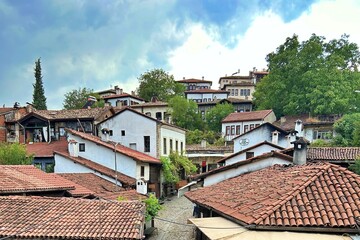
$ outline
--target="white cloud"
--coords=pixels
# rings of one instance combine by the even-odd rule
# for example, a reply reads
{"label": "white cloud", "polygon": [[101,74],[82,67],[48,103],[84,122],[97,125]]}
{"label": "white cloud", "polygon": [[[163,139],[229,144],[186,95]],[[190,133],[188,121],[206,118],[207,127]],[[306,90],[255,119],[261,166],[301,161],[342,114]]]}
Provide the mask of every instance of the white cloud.
{"label": "white cloud", "polygon": [[[354,42],[360,45],[360,33],[358,30],[358,24],[360,21],[360,2],[355,0],[337,0],[335,1],[321,1],[313,4],[309,11],[304,12],[300,17],[290,22],[286,23],[277,15],[270,11],[257,15],[243,36],[237,35],[238,41],[234,48],[229,48],[222,44],[218,39],[219,30],[210,25],[211,31],[208,31],[208,27],[198,24],[189,24],[188,31],[189,35],[184,44],[171,52],[169,60],[171,68],[170,72],[178,79],[205,76],[205,78],[214,82],[213,88],[218,88],[218,79],[226,74],[231,74],[241,68],[241,75],[247,75],[249,70],[255,67],[261,69],[266,67],[266,63],[265,58],[267,54],[273,51],[289,37],[296,33],[301,41],[309,38],[312,33],[326,37],[328,40],[336,38],[340,38],[343,33],[350,34],[350,41]],[[241,21],[241,16],[236,16],[240,19],[232,19],[231,22]]]}

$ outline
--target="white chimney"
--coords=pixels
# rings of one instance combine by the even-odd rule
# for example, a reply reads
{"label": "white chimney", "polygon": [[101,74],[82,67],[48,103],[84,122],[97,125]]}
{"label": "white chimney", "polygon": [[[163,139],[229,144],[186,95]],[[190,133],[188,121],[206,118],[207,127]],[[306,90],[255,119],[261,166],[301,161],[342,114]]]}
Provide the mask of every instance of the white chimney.
{"label": "white chimney", "polygon": [[78,149],[77,142],[75,140],[71,139],[70,139],[68,143],[68,150],[71,157],[78,157]]}
{"label": "white chimney", "polygon": [[106,128],[103,128],[101,131],[102,135],[101,133],[101,140],[107,142],[109,141],[109,136],[110,130]]}
{"label": "white chimney", "polygon": [[272,132],[272,143],[277,145],[278,144],[278,140],[279,132],[276,130]]}
{"label": "white chimney", "polygon": [[115,90],[116,90],[116,94],[118,95],[123,94],[123,89],[117,87]]}
{"label": "white chimney", "polygon": [[202,80],[204,80],[204,76],[202,76]]}
{"label": "white chimney", "polygon": [[296,141],[290,142],[294,145],[293,164],[296,165],[302,165],[306,164],[307,160],[307,145],[310,143],[306,139],[302,137],[298,137]]}
{"label": "white chimney", "polygon": [[204,139],[202,140],[201,141],[201,146],[202,148],[206,148],[207,143],[205,139]]}
{"label": "white chimney", "polygon": [[299,137],[303,137],[303,125],[301,120],[299,118],[297,121],[296,119],[295,126],[295,131],[297,132],[297,136]]}

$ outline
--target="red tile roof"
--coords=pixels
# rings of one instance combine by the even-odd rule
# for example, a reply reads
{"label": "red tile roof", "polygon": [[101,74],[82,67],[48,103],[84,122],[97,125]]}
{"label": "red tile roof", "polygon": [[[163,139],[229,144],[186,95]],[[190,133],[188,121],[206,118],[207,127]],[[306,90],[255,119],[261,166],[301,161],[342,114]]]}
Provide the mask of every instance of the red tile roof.
{"label": "red tile roof", "polygon": [[310,161],[328,161],[336,163],[339,162],[354,162],[360,155],[360,147],[311,147],[307,149],[307,159]]}
{"label": "red tile roof", "polygon": [[[86,167],[102,174],[115,179],[115,170],[109,168],[102,165],[81,157],[74,157],[70,156],[67,152],[59,152],[55,151],[55,154],[58,154],[62,156]],[[136,183],[136,179],[119,172],[117,172],[117,177],[119,182],[126,186],[134,186]]]}
{"label": "red tile roof", "polygon": [[328,163],[318,163],[299,166],[275,166],[229,179],[214,185],[186,193],[185,196],[199,205],[212,209],[225,217],[230,217],[239,221],[247,227],[251,228],[250,224],[256,227],[274,227],[279,230],[294,227],[303,227],[310,231],[317,231],[316,228],[337,228],[337,230],[346,232],[352,229],[356,230],[356,222],[360,215],[360,176],[344,168]]}
{"label": "red tile roof", "polygon": [[107,99],[122,98],[130,97],[136,99],[141,100],[139,101],[144,101],[145,103],[145,100],[137,96],[132,95],[127,93],[123,93],[121,94],[114,94],[102,97],[104,98],[102,99]]}
{"label": "red tile roof", "polygon": [[[161,161],[158,159],[143,153],[124,146],[120,144],[119,143],[116,147],[116,151],[127,156],[132,158],[135,160],[148,163],[161,164]],[[77,131],[70,129],[66,129],[67,132],[82,138],[83,139],[93,142],[104,147],[108,148],[112,150],[114,149],[114,145],[107,142],[102,141],[99,137],[89,134]],[[137,111],[133,110],[131,110],[135,112]]]}
{"label": "red tile roof", "polygon": [[271,113],[272,113],[272,110],[260,110],[262,111],[243,112],[237,112],[229,114],[229,115],[222,120],[222,123],[233,122],[251,121],[258,120],[262,120]]}
{"label": "red tile roof", "polygon": [[212,81],[208,80],[196,79],[193,78],[189,79],[177,80],[177,82],[182,83],[211,83],[212,85]]}
{"label": "red tile roof", "polygon": [[143,234],[144,215],[145,207],[144,203],[138,201],[122,202],[114,202],[83,199],[61,198],[29,197],[0,197],[1,226],[0,231],[0,237],[7,237],[33,239],[101,239],[143,239]]}
{"label": "red tile roof", "polygon": [[185,91],[186,94],[197,93],[229,93],[229,91],[222,90],[208,89],[196,89],[198,90]]}
{"label": "red tile roof", "polygon": [[[69,180],[81,186],[91,190],[96,196],[112,200],[116,200],[119,196],[127,200],[139,200],[144,199],[147,197],[135,191],[137,190],[128,190],[127,189],[119,186],[117,186],[113,183],[98,176],[92,173],[61,173],[60,176]],[[78,189],[76,186],[76,192]],[[72,191],[69,192],[73,193]]]}
{"label": "red tile roof", "polygon": [[15,193],[38,192],[61,191],[66,190],[70,190],[75,188],[74,184],[68,181],[63,181],[59,178],[55,178],[51,175],[44,172],[31,165],[0,165],[0,193],[3,194]]}
{"label": "red tile roof", "polygon": [[286,130],[293,130],[295,127],[295,123],[297,120],[301,120],[304,126],[309,125],[333,125],[335,121],[339,119],[342,115],[323,115],[311,117],[307,114],[300,114],[302,115],[284,116],[282,117],[273,124]]}
{"label": "red tile roof", "polygon": [[61,174],[51,173],[46,173],[52,176],[53,178],[57,178],[60,182],[61,181],[65,183],[68,183],[74,186],[75,188],[76,189],[68,190],[66,191],[73,197],[86,197],[90,196],[91,197],[95,197],[95,192],[94,192],[70,179],[67,178],[62,176]]}
{"label": "red tile roof", "polygon": [[37,157],[53,157],[53,152],[56,151],[63,151],[61,152],[67,151],[68,145],[68,143],[65,138],[58,141],[53,141],[50,143],[42,142],[30,144],[26,144],[26,149],[28,154],[34,154],[36,158]]}

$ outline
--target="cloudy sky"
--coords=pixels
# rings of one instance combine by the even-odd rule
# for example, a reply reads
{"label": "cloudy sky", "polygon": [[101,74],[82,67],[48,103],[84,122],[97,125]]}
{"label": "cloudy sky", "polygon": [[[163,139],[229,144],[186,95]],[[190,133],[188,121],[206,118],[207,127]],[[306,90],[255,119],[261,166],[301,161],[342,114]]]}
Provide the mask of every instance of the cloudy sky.
{"label": "cloudy sky", "polygon": [[80,87],[86,87],[96,90],[104,90],[117,85],[128,92],[135,90],[138,84],[138,78],[142,73],[155,68],[162,68],[179,80],[183,78],[202,78],[214,81],[213,88],[217,90],[219,77],[232,74],[240,68],[241,75],[246,75],[254,66],[258,69],[266,68],[265,56],[273,51],[289,37],[296,33],[302,41],[308,39],[312,33],[323,36],[328,40],[341,37],[343,33],[350,34],[350,41],[360,44],[360,0],[219,0],[118,0],[0,0],[0,105],[11,106],[17,101],[22,105],[32,100],[34,77],[34,62],[41,57],[43,79],[48,109],[61,109],[64,98],[64,93]]}

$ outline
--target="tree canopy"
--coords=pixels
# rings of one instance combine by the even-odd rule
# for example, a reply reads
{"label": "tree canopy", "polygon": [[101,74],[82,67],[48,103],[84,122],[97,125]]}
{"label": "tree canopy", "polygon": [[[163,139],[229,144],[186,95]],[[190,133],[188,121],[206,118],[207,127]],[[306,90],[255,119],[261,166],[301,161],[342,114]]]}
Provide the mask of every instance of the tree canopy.
{"label": "tree canopy", "polygon": [[208,129],[215,132],[221,132],[221,123],[222,119],[229,115],[230,113],[234,112],[235,109],[234,109],[233,105],[226,103],[224,104],[218,104],[214,107],[207,111],[206,116],[206,121]]}
{"label": "tree canopy", "polygon": [[169,111],[171,114],[173,123],[178,126],[189,130],[202,129],[204,124],[199,113],[198,112],[198,107],[196,103],[194,101],[190,100],[190,101],[183,97],[180,96],[176,96],[169,100]]}
{"label": "tree canopy", "polygon": [[336,131],[336,136],[331,140],[332,144],[336,146],[360,146],[360,113],[354,113],[350,114],[345,114],[342,118],[335,122],[334,127],[335,133]]}
{"label": "tree canopy", "polygon": [[298,36],[295,35],[289,38],[273,52],[267,55],[266,59],[268,63],[269,75],[263,78],[257,86],[254,94],[255,100],[255,104],[258,109],[273,109],[277,116],[309,113],[314,115],[323,114],[342,114],[356,111],[359,104],[355,91],[360,89],[360,75],[357,68],[360,62],[360,53],[357,44],[349,42],[348,35],[343,35],[340,39],[336,39],[326,42],[324,37],[313,34],[308,40],[299,43]]}
{"label": "tree canopy", "polygon": [[[93,89],[87,88],[83,88],[75,89],[68,92],[64,95],[64,99],[63,104],[64,109],[81,109],[87,101],[88,97],[91,96],[95,97],[96,99],[100,99],[99,98],[98,94],[94,94],[94,93]],[[98,101],[94,103],[91,107],[103,107],[104,105],[104,100],[98,100]]]}
{"label": "tree canopy", "polygon": [[32,103],[35,108],[39,110],[45,110],[47,109],[45,93],[44,92],[43,82],[42,77],[41,68],[41,64],[40,57],[35,63],[34,74],[35,78],[35,82],[33,85],[34,90],[33,91],[33,101]]}
{"label": "tree canopy", "polygon": [[150,101],[152,97],[156,97],[162,101],[167,101],[174,96],[178,95],[182,95],[185,90],[185,86],[182,84],[175,81],[173,75],[170,75],[161,69],[152,69],[154,70],[148,71],[143,74],[138,78],[139,82],[139,86],[137,89],[137,94],[146,101]]}
{"label": "tree canopy", "polygon": [[32,163],[33,157],[32,155],[28,155],[24,144],[14,143],[10,143],[2,142],[4,143],[0,143],[0,165],[28,165]]}

